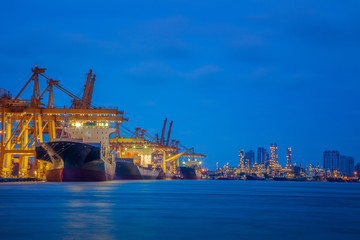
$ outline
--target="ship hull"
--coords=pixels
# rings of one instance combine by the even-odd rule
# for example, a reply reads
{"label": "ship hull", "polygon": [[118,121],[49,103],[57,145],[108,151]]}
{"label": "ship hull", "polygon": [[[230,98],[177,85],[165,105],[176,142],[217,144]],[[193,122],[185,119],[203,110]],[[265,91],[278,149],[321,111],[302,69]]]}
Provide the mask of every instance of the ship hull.
{"label": "ship hull", "polygon": [[131,160],[127,160],[129,161],[117,161],[116,164],[115,179],[118,180],[149,180],[160,179],[159,177],[161,174],[161,170],[157,169],[147,168],[135,165]]}
{"label": "ship hull", "polygon": [[55,169],[47,170],[45,175],[48,182],[77,182],[98,181],[109,181],[113,180],[113,176],[109,174],[99,171],[95,171],[83,169],[75,169],[63,168],[61,169]]}
{"label": "ship hull", "polygon": [[265,178],[262,178],[255,175],[246,175],[245,178],[245,180],[265,180]]}
{"label": "ship hull", "polygon": [[174,180],[179,179],[177,175],[173,173],[167,173],[161,172],[159,175],[158,179],[167,180]]}
{"label": "ship hull", "polygon": [[201,179],[201,176],[197,174],[195,169],[190,167],[179,167],[180,173],[181,178],[185,180],[197,180]]}
{"label": "ship hull", "polygon": [[111,181],[114,177],[116,164],[108,157],[102,156],[100,147],[78,142],[59,141],[57,142],[53,142],[45,143],[37,147],[36,148],[36,157],[37,159],[46,161],[51,163],[49,168],[45,174],[48,182],[68,182],[91,181]]}

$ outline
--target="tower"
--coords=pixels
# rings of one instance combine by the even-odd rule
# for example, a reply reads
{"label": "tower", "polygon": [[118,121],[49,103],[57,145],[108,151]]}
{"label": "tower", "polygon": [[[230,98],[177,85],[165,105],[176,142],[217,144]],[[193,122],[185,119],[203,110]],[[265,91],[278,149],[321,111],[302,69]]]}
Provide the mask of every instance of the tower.
{"label": "tower", "polygon": [[274,159],[275,165],[278,165],[279,164],[278,159],[277,148],[278,150],[277,144],[275,141],[274,146]]}
{"label": "tower", "polygon": [[270,155],[269,166],[271,169],[274,168],[275,165],[277,165],[277,147],[276,143],[271,143],[270,146]]}
{"label": "tower", "polygon": [[286,169],[290,169],[291,167],[291,158],[292,154],[291,151],[292,151],[291,147],[288,147],[287,150],[286,161],[287,159],[286,168]]}
{"label": "tower", "polygon": [[244,151],[242,148],[239,152],[239,165],[238,167],[242,170],[244,170],[245,166],[244,157]]}

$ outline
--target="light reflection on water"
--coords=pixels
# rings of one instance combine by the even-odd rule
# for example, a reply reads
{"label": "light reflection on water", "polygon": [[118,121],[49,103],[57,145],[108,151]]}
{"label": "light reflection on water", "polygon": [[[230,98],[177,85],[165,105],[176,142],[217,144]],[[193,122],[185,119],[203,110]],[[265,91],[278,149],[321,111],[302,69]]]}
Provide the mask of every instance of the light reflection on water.
{"label": "light reflection on water", "polygon": [[360,184],[330,183],[248,181],[114,181],[112,182],[86,183],[32,183],[0,184],[0,239],[156,239],[301,239],[360,239]]}

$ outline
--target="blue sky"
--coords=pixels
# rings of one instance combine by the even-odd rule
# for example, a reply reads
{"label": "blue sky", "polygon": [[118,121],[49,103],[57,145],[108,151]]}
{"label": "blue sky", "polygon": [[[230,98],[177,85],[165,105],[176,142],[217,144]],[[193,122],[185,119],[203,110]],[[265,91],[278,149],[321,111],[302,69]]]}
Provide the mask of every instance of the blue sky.
{"label": "blue sky", "polygon": [[[172,136],[186,146],[194,146],[196,151],[207,155],[206,166],[213,168],[215,163],[237,165],[239,149],[256,150],[258,146],[269,147],[271,142],[278,142],[280,163],[285,163],[285,151],[290,145],[293,149],[293,162],[306,164],[322,162],[322,151],[337,149],[341,154],[354,156],[356,163],[360,158],[359,66],[360,40],[360,3],[356,1],[193,1],[169,1],[162,1],[35,1],[18,1],[2,3],[0,50],[0,86],[15,93],[30,75],[31,66],[47,67],[47,76],[60,80],[62,85],[76,93],[81,93],[88,69],[92,67],[97,76],[93,101],[97,106],[119,106],[131,120],[125,125],[129,128],[143,127],[153,134],[160,132],[165,117],[174,121]],[[59,93],[55,105],[62,106],[70,101]]]}

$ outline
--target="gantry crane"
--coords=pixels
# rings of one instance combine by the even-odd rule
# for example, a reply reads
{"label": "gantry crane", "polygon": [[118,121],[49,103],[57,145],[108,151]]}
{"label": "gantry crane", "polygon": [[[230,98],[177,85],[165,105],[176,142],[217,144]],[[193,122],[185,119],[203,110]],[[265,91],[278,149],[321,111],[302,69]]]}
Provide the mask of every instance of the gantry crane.
{"label": "gantry crane", "polygon": [[[179,141],[175,140],[170,141],[171,132],[173,121],[170,122],[170,125],[166,140],[164,139],[165,135],[167,119],[165,119],[160,140],[151,136],[146,130],[135,126],[135,131],[133,132],[124,126],[120,125],[115,126],[116,130],[116,137],[110,139],[111,145],[118,158],[133,158],[135,163],[141,165],[142,158],[160,159],[160,162],[156,162],[155,164],[159,164],[162,168],[164,172],[174,172],[179,165],[179,158],[193,149],[183,149],[179,147]],[[121,132],[123,136],[121,138]]]}
{"label": "gantry crane", "polygon": [[[61,86],[57,80],[53,80],[44,75],[46,69],[35,66],[32,70],[32,75],[18,94],[13,98],[9,93],[0,97],[0,118],[1,124],[0,137],[0,177],[10,177],[14,174],[25,178],[28,174],[29,162],[29,158],[34,159],[34,166],[30,174],[41,179],[43,175],[46,163],[39,161],[35,159],[35,149],[36,145],[45,141],[53,141],[59,134],[60,126],[65,116],[71,123],[80,122],[106,122],[120,124],[124,121],[129,121],[123,117],[124,112],[116,109],[97,108],[91,105],[92,94],[94,86],[95,74],[91,77],[92,70],[89,72],[82,99],[78,97]],[[56,108],[54,104],[54,87],[72,98],[72,104],[70,108]],[[32,96],[29,98],[23,97],[24,90],[31,84],[29,83],[33,83]],[[41,77],[46,79],[46,88],[41,91],[39,82]],[[19,168],[18,173],[13,174],[13,163],[19,163]],[[46,106],[43,102],[46,92],[48,92],[48,100]]]}

